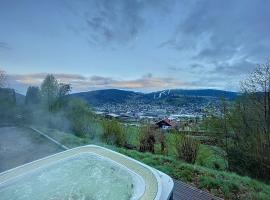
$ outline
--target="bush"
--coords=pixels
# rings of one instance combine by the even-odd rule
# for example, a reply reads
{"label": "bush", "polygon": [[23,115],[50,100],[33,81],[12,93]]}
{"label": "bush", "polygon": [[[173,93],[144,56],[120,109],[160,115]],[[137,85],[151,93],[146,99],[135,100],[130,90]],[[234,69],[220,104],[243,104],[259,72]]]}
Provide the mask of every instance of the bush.
{"label": "bush", "polygon": [[[238,173],[242,175],[246,175],[260,179],[269,181],[270,179],[270,164],[269,153],[270,149],[264,152],[260,151],[260,155],[259,156],[257,152],[251,152],[249,148],[248,150],[247,148],[240,145],[236,146],[234,146],[228,149],[228,153],[229,169]],[[261,148],[262,150],[262,147],[258,147]]]}
{"label": "bush", "polygon": [[199,142],[194,139],[193,138],[188,136],[176,135],[175,139],[175,143],[176,151],[178,158],[190,163],[194,164],[196,160],[198,154],[199,146]]}
{"label": "bush", "polygon": [[89,136],[94,137],[93,133],[90,131],[94,130],[92,128],[94,120],[92,113],[89,108],[89,106],[85,101],[78,99],[73,99],[69,101],[68,105],[65,109],[67,114],[67,117],[70,122],[70,126],[72,130],[75,134],[76,135],[80,137],[84,137]]}
{"label": "bush", "polygon": [[140,144],[139,150],[142,152],[144,152],[148,151],[152,153],[155,153],[154,146],[156,141],[155,136],[155,132],[154,128],[153,128],[149,126],[145,126],[140,129],[140,136],[139,140]]}
{"label": "bush", "polygon": [[102,122],[103,130],[103,140],[108,144],[116,145],[120,147],[120,146],[124,146],[126,142],[126,135],[122,126],[118,121],[114,120],[105,120]]}
{"label": "bush", "polygon": [[227,170],[228,164],[227,160],[226,159],[226,152],[222,149],[219,147],[210,146],[201,144],[199,149],[198,156],[197,156],[195,164],[196,164],[210,168],[220,170]]}
{"label": "bush", "polygon": [[161,154],[166,155],[168,155],[168,150],[167,139],[165,133],[161,131],[157,130],[157,131],[156,135],[158,143],[160,144],[160,150]]}

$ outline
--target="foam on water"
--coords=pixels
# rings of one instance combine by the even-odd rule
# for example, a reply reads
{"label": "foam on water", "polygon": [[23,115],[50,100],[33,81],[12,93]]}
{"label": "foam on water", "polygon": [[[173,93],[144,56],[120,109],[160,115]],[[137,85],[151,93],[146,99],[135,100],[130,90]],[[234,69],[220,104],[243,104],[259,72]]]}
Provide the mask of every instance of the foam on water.
{"label": "foam on water", "polygon": [[103,199],[118,200],[132,199],[134,197],[134,193],[137,180],[133,174],[125,168],[109,160],[100,157],[94,154],[87,153],[83,153],[73,157],[65,159],[44,167],[34,170],[34,171],[8,181],[0,185],[0,195],[1,200],[10,200],[14,199],[19,200],[65,200],[99,200]]}

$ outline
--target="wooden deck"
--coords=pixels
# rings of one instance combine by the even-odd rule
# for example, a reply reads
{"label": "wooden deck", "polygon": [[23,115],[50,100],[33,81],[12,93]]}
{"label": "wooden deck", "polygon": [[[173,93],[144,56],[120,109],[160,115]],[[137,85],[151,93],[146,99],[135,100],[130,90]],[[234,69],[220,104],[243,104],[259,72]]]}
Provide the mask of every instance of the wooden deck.
{"label": "wooden deck", "polygon": [[214,196],[209,193],[198,189],[180,181],[176,180],[174,180],[173,199],[174,200],[221,200],[223,199]]}

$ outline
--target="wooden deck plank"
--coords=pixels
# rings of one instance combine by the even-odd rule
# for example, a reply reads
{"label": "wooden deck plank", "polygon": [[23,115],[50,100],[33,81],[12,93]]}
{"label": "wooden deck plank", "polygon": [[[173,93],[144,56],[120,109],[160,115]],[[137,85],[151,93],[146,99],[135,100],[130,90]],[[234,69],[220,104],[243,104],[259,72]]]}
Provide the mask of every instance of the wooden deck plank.
{"label": "wooden deck plank", "polygon": [[221,198],[216,197],[207,192],[201,190],[191,186],[183,182],[176,180],[174,180],[173,196],[173,200],[221,200]]}

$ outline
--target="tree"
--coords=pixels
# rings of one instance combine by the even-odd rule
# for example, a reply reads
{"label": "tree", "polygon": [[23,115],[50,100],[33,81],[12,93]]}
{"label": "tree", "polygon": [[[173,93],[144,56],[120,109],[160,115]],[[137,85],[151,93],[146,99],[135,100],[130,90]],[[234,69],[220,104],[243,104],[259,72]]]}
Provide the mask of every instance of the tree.
{"label": "tree", "polygon": [[8,122],[6,123],[14,122],[15,119],[17,114],[16,98],[15,91],[14,89],[6,88],[0,88],[0,123],[3,122]]}
{"label": "tree", "polygon": [[6,72],[0,69],[0,88],[1,88],[5,87],[6,83],[6,81],[7,77]]}
{"label": "tree", "polygon": [[87,137],[93,139],[98,139],[102,134],[102,128],[99,122],[94,117],[92,112],[89,107],[88,103],[81,99],[77,98],[70,98],[67,103],[67,104],[64,108],[64,112],[68,120],[67,124],[70,127],[74,134],[80,137]]}
{"label": "tree", "polygon": [[175,147],[177,155],[178,158],[192,164],[194,164],[196,160],[198,154],[199,148],[200,143],[190,136],[182,135],[175,135],[174,137]]}
{"label": "tree", "polygon": [[249,175],[258,178],[262,178],[266,180],[270,180],[270,63],[269,62],[257,66],[253,73],[251,73],[249,77],[241,83],[242,95],[240,100],[236,104],[232,113],[232,117],[238,123],[230,123],[234,130],[233,145],[228,155],[229,157],[229,164],[232,169],[243,173],[244,172]]}
{"label": "tree", "polygon": [[255,113],[252,114],[255,118],[254,114],[256,115],[256,119],[253,119],[255,123],[259,123],[258,122],[257,120],[259,120],[261,128],[267,139],[269,143],[270,141],[270,62],[266,62],[268,63],[262,64],[257,66],[253,73],[251,73],[248,79],[244,80],[241,84],[242,91],[244,94],[248,103],[254,108]]}
{"label": "tree", "polygon": [[71,85],[69,84],[59,83],[58,86],[58,92],[57,97],[54,104],[54,110],[57,111],[61,110],[64,107],[68,104],[69,99],[68,98],[64,98],[70,93],[71,89]]}
{"label": "tree", "polygon": [[270,64],[268,61],[266,64],[258,65],[254,71],[250,74],[248,78],[241,82],[241,96],[236,100],[232,106],[228,106],[227,103],[223,102],[220,116],[216,116],[214,121],[212,119],[213,124],[221,130],[222,136],[221,138],[227,154],[229,169],[238,173],[270,181]]}
{"label": "tree", "polygon": [[41,86],[41,92],[42,102],[43,102],[46,109],[50,112],[54,111],[53,110],[53,107],[58,97],[59,87],[58,82],[55,77],[51,74],[48,74],[42,83]]}
{"label": "tree", "polygon": [[26,105],[35,105],[39,104],[41,100],[41,96],[39,87],[31,86],[29,86],[26,93],[25,102]]}
{"label": "tree", "polygon": [[108,144],[112,144],[121,147],[125,145],[127,140],[126,134],[125,134],[123,126],[117,120],[113,119],[114,120],[103,120],[102,126],[103,124],[103,140]]}
{"label": "tree", "polygon": [[61,98],[67,95],[71,92],[71,85],[69,84],[60,83],[59,86],[58,97]]}

